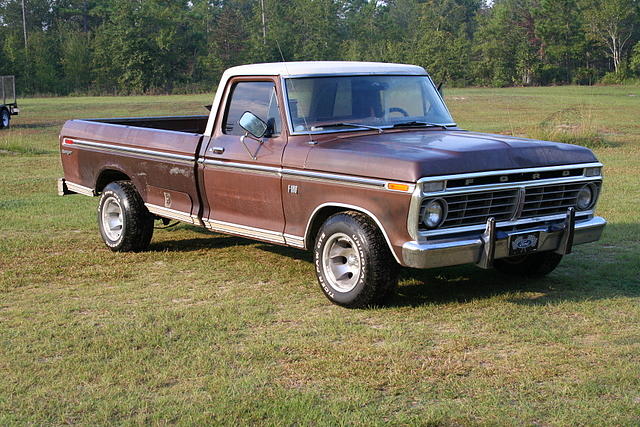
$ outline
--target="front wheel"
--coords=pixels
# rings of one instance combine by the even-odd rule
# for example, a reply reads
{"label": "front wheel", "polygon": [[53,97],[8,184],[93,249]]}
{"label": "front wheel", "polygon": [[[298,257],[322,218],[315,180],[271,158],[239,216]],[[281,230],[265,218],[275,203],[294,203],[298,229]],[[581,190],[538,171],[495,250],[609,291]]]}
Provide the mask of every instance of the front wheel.
{"label": "front wheel", "polygon": [[4,109],[3,108],[0,112],[0,129],[7,128],[9,128],[10,124],[10,115],[8,110]]}
{"label": "front wheel", "polygon": [[314,247],[314,262],[320,287],[328,299],[334,303],[349,308],[359,308],[382,302],[392,293],[397,284],[398,265],[392,255],[381,232],[365,214],[348,210],[329,217],[319,230]]}
{"label": "front wheel", "polygon": [[145,206],[142,199],[131,182],[127,181],[117,181],[107,185],[102,193],[98,207],[98,223],[101,236],[106,245],[113,251],[120,252],[136,252],[144,250],[149,246],[152,237],[154,219]]}
{"label": "front wheel", "polygon": [[559,264],[562,259],[562,255],[552,252],[540,252],[516,257],[497,259],[494,262],[494,266],[497,270],[507,274],[524,277],[540,277],[551,273]]}

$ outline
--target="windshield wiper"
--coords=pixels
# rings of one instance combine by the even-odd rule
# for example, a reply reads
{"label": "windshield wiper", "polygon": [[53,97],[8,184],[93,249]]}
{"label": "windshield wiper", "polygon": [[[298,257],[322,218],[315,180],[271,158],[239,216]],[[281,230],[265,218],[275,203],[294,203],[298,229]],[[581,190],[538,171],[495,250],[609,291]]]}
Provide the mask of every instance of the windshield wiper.
{"label": "windshield wiper", "polygon": [[366,125],[355,123],[343,122],[338,123],[334,123],[323,125],[318,126],[314,126],[310,129],[313,131],[325,129],[330,128],[340,127],[344,127],[363,128],[376,130],[380,133],[384,133],[382,128]]}
{"label": "windshield wiper", "polygon": [[419,121],[405,121],[407,122],[402,122],[396,123],[392,126],[393,128],[410,127],[439,127],[443,129],[444,130],[448,130],[447,126],[443,124],[439,124]]}

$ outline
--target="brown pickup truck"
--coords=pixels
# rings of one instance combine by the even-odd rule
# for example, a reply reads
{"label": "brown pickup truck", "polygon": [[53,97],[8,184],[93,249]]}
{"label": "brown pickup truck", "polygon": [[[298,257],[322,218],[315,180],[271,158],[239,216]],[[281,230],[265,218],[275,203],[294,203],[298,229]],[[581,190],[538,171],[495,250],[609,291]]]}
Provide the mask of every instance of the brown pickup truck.
{"label": "brown pickup truck", "polygon": [[602,166],[588,149],[572,145],[471,132],[458,128],[427,72],[421,67],[396,64],[345,62],[296,62],[247,65],[225,71],[208,115],[68,121],[61,131],[60,146],[64,177],[58,181],[59,195],[77,193],[98,197],[98,224],[103,241],[114,251],[142,251],[150,244],[155,220],[179,220],[215,231],[313,251],[315,266],[321,289],[331,301],[350,308],[383,302],[396,288],[398,265],[425,268],[473,263],[485,269],[494,267],[506,273],[532,276],[550,273],[574,245],[599,240],[606,221],[593,212],[602,186]]}

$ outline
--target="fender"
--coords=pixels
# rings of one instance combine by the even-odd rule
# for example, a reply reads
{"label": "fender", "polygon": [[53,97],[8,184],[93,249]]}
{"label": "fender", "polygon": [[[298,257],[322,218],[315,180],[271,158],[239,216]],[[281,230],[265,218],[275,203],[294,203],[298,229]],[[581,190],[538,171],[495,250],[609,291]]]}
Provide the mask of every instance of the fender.
{"label": "fender", "polygon": [[390,240],[386,231],[382,224],[376,216],[368,210],[358,206],[336,202],[326,202],[316,207],[313,211],[306,225],[304,237],[305,249],[310,249],[306,243],[308,241],[311,224],[320,210],[326,207],[334,207],[345,208],[355,210],[363,213],[370,217],[376,224],[381,231],[384,237],[390,251],[393,255],[396,261],[400,264],[402,264],[398,256],[393,249]]}

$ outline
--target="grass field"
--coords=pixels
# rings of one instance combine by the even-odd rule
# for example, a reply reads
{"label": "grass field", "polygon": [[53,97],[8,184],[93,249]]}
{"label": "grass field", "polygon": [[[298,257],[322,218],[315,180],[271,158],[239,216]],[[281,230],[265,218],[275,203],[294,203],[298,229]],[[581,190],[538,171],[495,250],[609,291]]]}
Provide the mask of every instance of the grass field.
{"label": "grass field", "polygon": [[57,132],[68,118],[200,113],[210,96],[21,99],[22,115],[14,119],[12,129],[0,133],[0,424],[272,424],[547,425],[639,425],[640,413],[640,87],[559,87],[547,88],[449,90],[446,95],[453,114],[463,128],[528,136],[557,125],[570,129],[585,125],[601,137],[594,150],[607,169],[599,213],[610,221],[601,242],[576,248],[550,276],[541,280],[517,280],[470,266],[423,271],[403,270],[399,294],[387,307],[349,311],[330,304],[319,291],[309,253],[205,232],[185,225],[156,232],[149,252],[117,255],[107,250],[98,235],[95,216],[97,200],[82,196],[56,197],[55,179],[62,175],[57,149]]}

